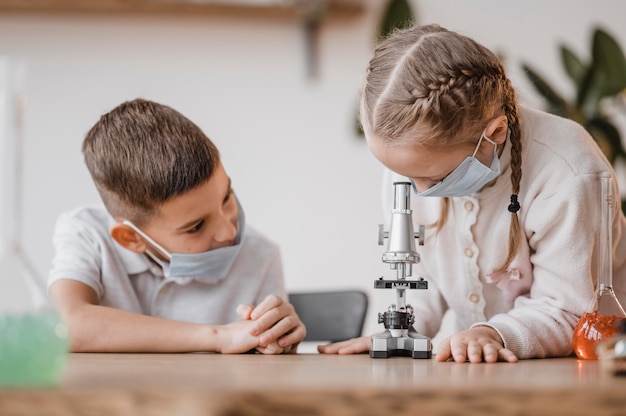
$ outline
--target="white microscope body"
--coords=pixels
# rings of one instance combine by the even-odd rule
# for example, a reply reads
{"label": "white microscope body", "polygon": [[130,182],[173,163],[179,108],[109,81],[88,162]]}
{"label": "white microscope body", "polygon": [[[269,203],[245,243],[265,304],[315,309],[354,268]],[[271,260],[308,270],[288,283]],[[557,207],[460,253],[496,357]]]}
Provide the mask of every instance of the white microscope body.
{"label": "white microscope body", "polygon": [[410,207],[410,194],[411,184],[407,182],[394,182],[394,207],[392,211],[389,231],[385,233],[383,225],[379,225],[379,245],[383,245],[384,239],[388,239],[387,251],[382,255],[382,261],[389,264],[391,269],[396,271],[396,280],[385,280],[382,276],[374,282],[375,288],[396,289],[396,303],[390,305],[387,311],[378,315],[378,322],[383,323],[386,330],[381,335],[373,336],[370,352],[371,358],[387,358],[394,355],[407,356],[414,358],[431,358],[431,340],[427,337],[420,334],[414,329],[413,324],[415,320],[413,307],[406,303],[406,289],[428,289],[428,284],[422,277],[417,280],[407,280],[412,274],[412,265],[420,261],[419,255],[415,250],[415,238],[420,245],[424,245],[424,226],[420,224],[419,233],[414,233],[412,214]]}

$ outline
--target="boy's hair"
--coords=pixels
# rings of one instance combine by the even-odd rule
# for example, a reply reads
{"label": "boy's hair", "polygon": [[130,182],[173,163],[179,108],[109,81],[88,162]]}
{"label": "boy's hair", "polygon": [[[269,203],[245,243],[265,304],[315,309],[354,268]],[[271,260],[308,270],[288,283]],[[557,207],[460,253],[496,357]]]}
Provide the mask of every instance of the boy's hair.
{"label": "boy's hair", "polygon": [[[361,100],[360,119],[365,132],[389,143],[413,141],[417,135],[422,138],[420,144],[429,148],[446,149],[462,144],[475,143],[489,121],[500,114],[506,114],[510,134],[512,171],[511,175],[512,193],[517,197],[521,179],[521,158],[520,123],[514,89],[496,55],[486,48],[469,38],[435,25],[411,27],[396,31],[380,43],[370,61]],[[503,270],[509,265],[519,250],[521,234],[516,210],[512,210],[508,256],[497,270]],[[440,219],[435,225],[439,230],[445,222],[449,208],[449,198],[443,198]],[[507,206],[503,200],[503,210]]]}
{"label": "boy's hair", "polygon": [[155,215],[162,204],[202,184],[211,177],[220,160],[217,148],[194,123],[170,107],[142,99],[136,99],[122,104],[102,116],[86,135],[82,148],[86,164],[105,206],[111,215],[128,219],[142,226]]}

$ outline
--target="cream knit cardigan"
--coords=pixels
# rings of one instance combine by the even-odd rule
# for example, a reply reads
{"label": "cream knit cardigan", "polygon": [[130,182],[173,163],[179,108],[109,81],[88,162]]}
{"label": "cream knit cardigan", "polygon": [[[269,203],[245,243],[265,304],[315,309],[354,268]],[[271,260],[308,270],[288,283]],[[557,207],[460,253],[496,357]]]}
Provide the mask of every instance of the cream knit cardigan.
{"label": "cream knit cardigan", "polygon": [[[510,143],[506,143],[500,158],[502,172],[496,180],[471,196],[452,198],[451,208],[445,227],[438,232],[427,226],[425,245],[418,247],[422,260],[414,269],[414,277],[424,277],[429,283],[429,289],[410,291],[407,299],[415,309],[417,331],[432,338],[438,332],[445,312],[449,309],[454,312],[456,331],[469,328],[474,325],[489,325],[498,331],[508,348],[521,359],[571,355],[573,329],[582,313],[593,310],[595,299],[594,290],[597,272],[598,232],[601,221],[599,173],[614,171],[593,140],[581,126],[569,120],[521,106],[520,111],[523,151],[519,220],[524,234],[523,249],[506,272],[493,273],[506,256],[511,214],[507,210],[511,191]],[[614,228],[613,283],[622,304],[626,305],[626,239],[623,235],[626,223],[616,197]],[[440,198],[412,196],[411,201],[415,225],[433,223],[439,216]],[[383,181],[383,204],[385,219],[390,214],[393,202],[393,181],[407,179],[385,170]]]}

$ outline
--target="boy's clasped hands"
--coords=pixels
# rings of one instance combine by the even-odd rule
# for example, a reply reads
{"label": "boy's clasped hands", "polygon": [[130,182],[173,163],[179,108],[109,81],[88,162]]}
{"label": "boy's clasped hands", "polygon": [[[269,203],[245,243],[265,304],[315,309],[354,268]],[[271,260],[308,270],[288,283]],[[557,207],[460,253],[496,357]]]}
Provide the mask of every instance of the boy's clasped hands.
{"label": "boy's clasped hands", "polygon": [[237,308],[237,314],[241,317],[241,321],[222,326],[220,330],[225,336],[222,344],[222,353],[240,353],[252,350],[265,354],[277,354],[295,352],[297,346],[306,334],[306,329],[296,313],[294,307],[276,295],[269,295],[257,306],[241,304]]}

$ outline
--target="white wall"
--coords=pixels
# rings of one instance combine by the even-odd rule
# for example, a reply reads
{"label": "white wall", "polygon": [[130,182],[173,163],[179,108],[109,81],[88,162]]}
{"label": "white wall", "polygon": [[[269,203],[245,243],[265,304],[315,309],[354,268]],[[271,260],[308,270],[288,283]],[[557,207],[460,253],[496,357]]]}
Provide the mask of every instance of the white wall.
{"label": "white wall", "polygon": [[[27,82],[28,105],[25,118],[24,246],[43,279],[53,254],[50,241],[55,219],[61,212],[82,204],[100,202],[79,153],[83,136],[100,115],[125,100],[140,96],[171,105],[196,122],[221,149],[226,169],[245,208],[248,221],[281,244],[288,290],[319,290],[358,287],[371,293],[371,306],[365,332],[377,331],[376,315],[395,299],[395,293],[370,289],[373,281],[383,273],[392,276],[379,260],[382,248],[376,245],[377,224],[387,219],[379,205],[380,166],[368,152],[364,142],[354,136],[352,123],[360,85],[372,48],[373,36],[383,1],[370,0],[365,14],[349,19],[333,18],[324,24],[320,38],[320,74],[317,80],[307,80],[301,24],[298,20],[242,17],[192,17],[37,14],[0,14],[0,54],[25,58],[29,67]],[[530,62],[565,92],[571,90],[560,65],[556,44],[563,41],[586,58],[593,26],[602,25],[626,47],[626,4],[620,0],[549,0],[504,1],[500,0],[414,0],[418,23],[437,23],[470,36],[505,56],[509,72],[524,101],[540,104],[521,72],[520,62]],[[0,271],[0,303],[18,299],[27,304],[31,300],[18,274]]]}

